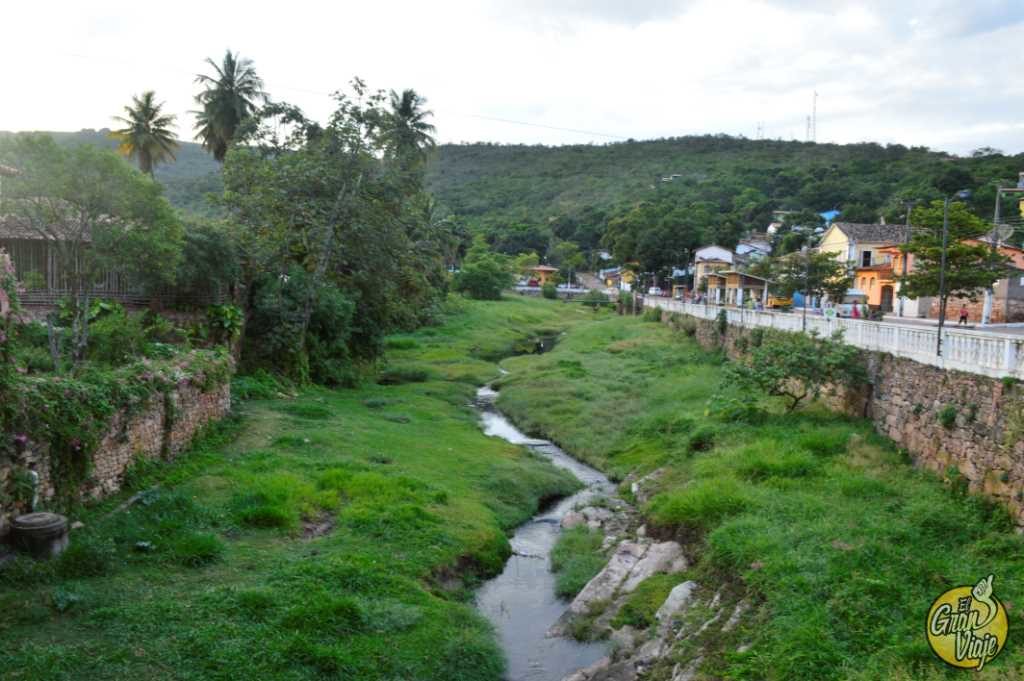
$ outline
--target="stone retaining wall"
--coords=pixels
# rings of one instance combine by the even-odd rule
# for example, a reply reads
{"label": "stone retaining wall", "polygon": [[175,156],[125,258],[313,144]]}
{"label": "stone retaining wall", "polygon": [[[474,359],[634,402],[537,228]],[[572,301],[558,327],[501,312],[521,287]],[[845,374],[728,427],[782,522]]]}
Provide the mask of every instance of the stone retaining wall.
{"label": "stone retaining wall", "polygon": [[[206,390],[186,380],[165,394],[155,393],[145,408],[128,417],[123,412],[115,414],[105,435],[92,456],[89,478],[81,488],[82,498],[98,499],[115,492],[121,488],[125,471],[138,459],[171,459],[187,447],[198,430],[208,423],[226,416],[231,404],[230,381]],[[55,494],[50,468],[50,458],[46,445],[30,446],[13,461],[0,461],[0,490],[9,490],[8,479],[17,471],[34,471],[39,477],[38,494],[42,508]],[[10,499],[0,496],[0,539],[8,533],[10,518],[28,510],[27,503],[12,503]]]}
{"label": "stone retaining wall", "polygon": [[[1024,384],[930,366],[885,353],[862,352],[872,384],[855,394],[840,390],[827,399],[829,406],[837,411],[870,419],[877,432],[888,437],[909,453],[917,465],[945,476],[954,468],[963,476],[971,491],[985,494],[1006,504],[1019,527],[1024,527]],[[697,320],[696,340],[707,349],[724,347],[730,357],[737,358],[742,354],[735,340],[751,333],[749,329],[729,325],[724,339],[720,338],[714,320]]]}

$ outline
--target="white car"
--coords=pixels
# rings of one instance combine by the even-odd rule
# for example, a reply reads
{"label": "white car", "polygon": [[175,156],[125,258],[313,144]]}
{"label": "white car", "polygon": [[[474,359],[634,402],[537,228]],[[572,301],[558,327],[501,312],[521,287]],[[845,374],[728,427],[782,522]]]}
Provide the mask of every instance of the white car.
{"label": "white car", "polygon": [[655,296],[660,296],[664,295],[662,289],[659,287],[652,287],[648,289],[648,295]]}

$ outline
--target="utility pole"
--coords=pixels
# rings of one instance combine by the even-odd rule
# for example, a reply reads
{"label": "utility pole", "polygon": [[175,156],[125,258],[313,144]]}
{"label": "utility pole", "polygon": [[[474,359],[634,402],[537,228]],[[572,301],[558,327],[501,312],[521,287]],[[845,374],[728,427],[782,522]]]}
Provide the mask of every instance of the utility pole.
{"label": "utility pole", "polygon": [[[1017,187],[1005,187],[997,186],[996,191],[993,224],[993,229],[990,238],[991,253],[994,259],[998,252],[999,226],[1002,219],[1001,214],[1001,203],[1002,195],[1006,193],[1024,193],[1024,173],[1021,172]],[[991,318],[994,301],[994,283],[986,289],[985,294],[982,318],[982,325],[987,325],[991,322]]]}
{"label": "utility pole", "polygon": [[816,121],[816,113],[818,94],[816,89],[813,94],[812,110],[811,125],[811,141],[815,143],[817,138]]}
{"label": "utility pole", "polygon": [[945,279],[945,272],[947,256],[949,225],[949,212],[950,198],[946,197],[944,201],[943,227],[942,238],[942,246],[940,262],[939,285],[940,308],[939,312],[936,355],[942,357],[942,337],[946,312]]}

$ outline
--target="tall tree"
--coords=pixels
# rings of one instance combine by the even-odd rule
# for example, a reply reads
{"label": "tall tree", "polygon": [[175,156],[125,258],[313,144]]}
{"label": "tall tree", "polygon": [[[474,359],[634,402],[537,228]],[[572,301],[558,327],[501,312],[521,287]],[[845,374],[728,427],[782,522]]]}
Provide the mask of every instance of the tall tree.
{"label": "tall tree", "polygon": [[224,161],[229,145],[234,141],[240,125],[255,114],[259,104],[268,101],[263,82],[256,72],[252,61],[228,50],[219,65],[210,58],[205,61],[214,71],[214,75],[198,74],[194,82],[203,85],[203,90],[194,99],[203,108],[197,113],[196,132],[204,148],[212,153],[217,161]]}
{"label": "tall tree", "polygon": [[[965,204],[956,201],[950,204],[948,214],[948,233],[944,274],[942,268],[944,201],[935,201],[927,206],[918,206],[911,214],[913,229],[911,241],[901,246],[902,251],[914,254],[913,271],[901,279],[902,293],[912,298],[940,295],[940,316],[944,317],[949,297],[959,297],[975,300],[982,291],[1007,274],[1010,260],[983,243],[967,244],[966,240],[982,238],[991,228],[989,224],[971,213]],[[940,292],[940,278],[944,279],[944,290]]]}
{"label": "tall tree", "polygon": [[425,108],[427,100],[412,89],[405,89],[400,94],[393,90],[390,93],[390,114],[382,132],[387,147],[391,153],[405,167],[419,164],[425,157],[426,151],[437,146],[434,137],[437,128],[427,120],[433,116],[433,112]]}
{"label": "tall tree", "polygon": [[171,129],[174,125],[176,116],[162,113],[163,102],[156,102],[154,91],[146,91],[140,96],[133,96],[131,105],[124,107],[125,117],[117,116],[113,119],[124,124],[124,128],[112,131],[109,135],[120,142],[118,152],[122,155],[137,162],[141,171],[152,176],[155,166],[166,161],[175,159],[175,149],[179,146]]}

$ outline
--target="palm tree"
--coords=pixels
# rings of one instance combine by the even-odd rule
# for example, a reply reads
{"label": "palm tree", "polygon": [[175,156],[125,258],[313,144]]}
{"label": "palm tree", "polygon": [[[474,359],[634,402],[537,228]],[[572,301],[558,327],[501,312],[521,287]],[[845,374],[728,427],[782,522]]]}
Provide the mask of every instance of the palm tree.
{"label": "palm tree", "polygon": [[433,116],[433,112],[424,108],[428,100],[411,89],[406,89],[400,95],[392,89],[390,99],[392,126],[384,132],[387,143],[395,153],[414,152],[418,154],[437,145],[433,136],[436,131],[435,126],[427,122],[427,118]]}
{"label": "palm tree", "polygon": [[127,127],[110,132],[110,136],[120,142],[118,152],[124,156],[137,161],[141,171],[152,176],[156,165],[176,158],[174,152],[178,145],[171,128],[176,120],[174,115],[164,115],[161,111],[164,103],[156,103],[154,91],[146,91],[140,96],[133,96],[131,105],[124,108],[126,116],[113,118]]}
{"label": "palm tree", "polygon": [[197,113],[197,139],[201,140],[204,149],[211,151],[218,162],[223,160],[240,124],[256,112],[258,103],[266,102],[268,98],[263,88],[263,81],[257,74],[250,59],[243,58],[227,49],[220,66],[208,57],[205,62],[214,69],[215,75],[197,74],[195,82],[203,85],[204,89],[194,99],[203,108]]}

